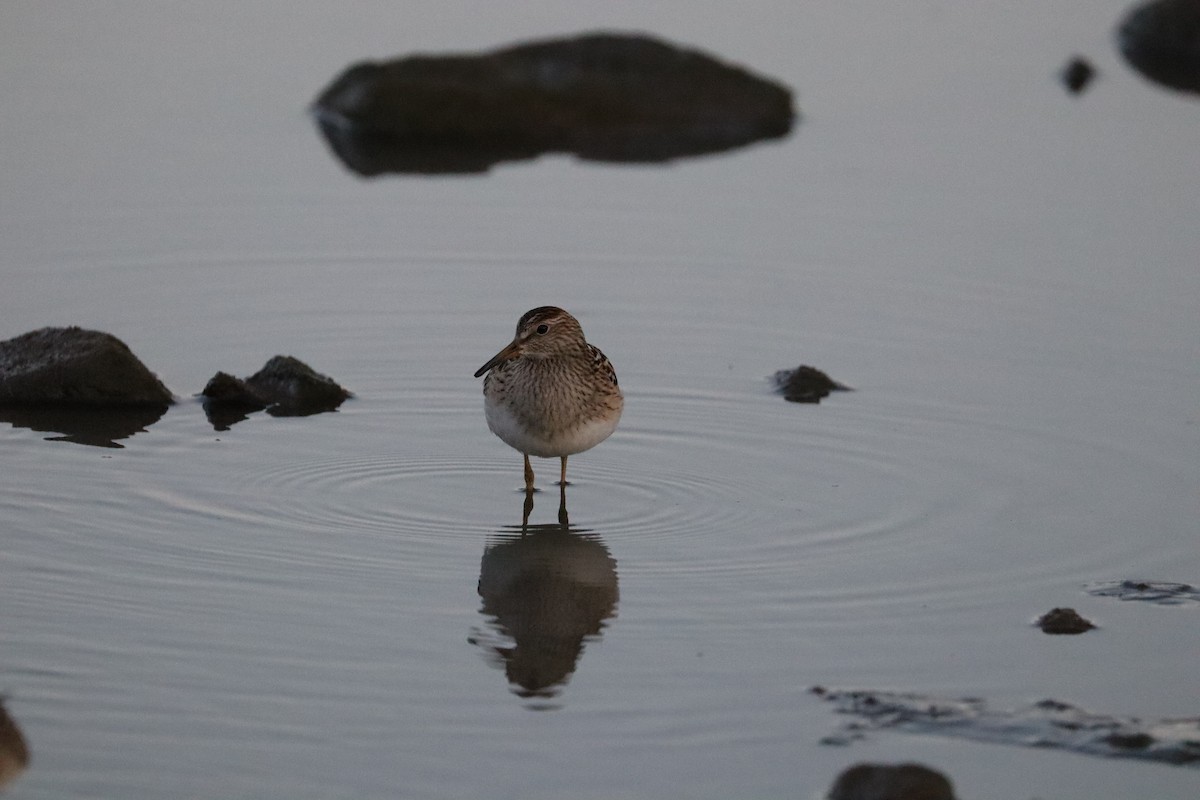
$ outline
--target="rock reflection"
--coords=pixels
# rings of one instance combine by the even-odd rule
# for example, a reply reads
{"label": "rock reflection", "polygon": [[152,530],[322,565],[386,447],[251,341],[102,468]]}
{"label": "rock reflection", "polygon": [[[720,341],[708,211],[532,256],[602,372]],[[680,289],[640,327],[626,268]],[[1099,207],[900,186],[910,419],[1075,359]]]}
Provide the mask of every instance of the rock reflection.
{"label": "rock reflection", "polygon": [[554,698],[576,669],[586,642],[599,636],[607,621],[614,616],[619,597],[616,563],[599,537],[587,530],[571,527],[566,516],[565,491],[560,490],[559,524],[531,525],[527,522],[533,503],[533,493],[526,493],[522,525],[509,527],[490,539],[482,559],[478,591],[482,599],[481,612],[487,619],[487,628],[479,630],[469,641],[483,649],[490,662],[504,669],[513,692],[522,698]]}
{"label": "rock reflection", "polygon": [[111,407],[13,405],[0,407],[0,422],[7,422],[17,428],[25,428],[38,432],[57,433],[61,436],[47,437],[47,441],[62,441],[98,447],[123,448],[117,442],[142,432],[159,420],[166,413],[168,406],[155,405]]}
{"label": "rock reflection", "polygon": [[540,155],[538,150],[531,148],[480,145],[469,147],[453,144],[414,142],[388,134],[366,130],[331,115],[315,114],[315,121],[331,152],[351,171],[364,178],[390,174],[436,175],[441,174],[480,174],[488,172],[494,165],[503,162],[530,160]]}
{"label": "rock reflection", "polygon": [[14,780],[25,771],[29,762],[29,753],[27,745],[18,727],[8,714],[0,699],[0,790]]}

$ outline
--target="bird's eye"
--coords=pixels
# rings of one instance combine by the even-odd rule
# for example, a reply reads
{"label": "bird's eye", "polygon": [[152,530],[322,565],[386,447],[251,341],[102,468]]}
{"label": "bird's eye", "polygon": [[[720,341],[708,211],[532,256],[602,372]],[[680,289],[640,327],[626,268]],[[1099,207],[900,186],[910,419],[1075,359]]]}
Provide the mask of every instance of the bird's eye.
{"label": "bird's eye", "polygon": [[550,327],[546,324],[539,324],[535,330],[537,334],[542,335],[546,334]]}

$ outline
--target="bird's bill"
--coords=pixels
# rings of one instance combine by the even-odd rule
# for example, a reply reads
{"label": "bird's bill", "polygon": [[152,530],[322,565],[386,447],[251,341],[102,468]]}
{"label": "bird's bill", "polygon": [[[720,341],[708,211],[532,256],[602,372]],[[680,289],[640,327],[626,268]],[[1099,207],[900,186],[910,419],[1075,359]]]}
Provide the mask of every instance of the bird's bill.
{"label": "bird's bill", "polygon": [[512,359],[520,355],[520,345],[519,341],[514,339],[513,341],[494,356],[474,373],[474,377],[478,378],[492,369],[499,364]]}

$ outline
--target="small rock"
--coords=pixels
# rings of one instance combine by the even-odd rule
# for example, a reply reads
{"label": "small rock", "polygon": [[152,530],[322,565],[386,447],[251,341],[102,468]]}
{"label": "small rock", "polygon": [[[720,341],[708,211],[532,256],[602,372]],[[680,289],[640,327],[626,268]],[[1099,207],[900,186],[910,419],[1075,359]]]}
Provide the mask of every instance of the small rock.
{"label": "small rock", "polygon": [[291,356],[274,356],[257,373],[243,380],[220,371],[210,379],[201,393],[210,422],[219,430],[226,430],[231,425],[246,418],[247,413],[266,408],[272,416],[303,416],[334,410],[353,395],[329,377],[316,372],[305,363]]}
{"label": "small rock", "polygon": [[107,406],[169,405],[175,401],[171,392],[131,351],[122,341],[107,333],[73,327],[46,327],[0,342],[0,404],[55,404],[98,407]]}
{"label": "small rock", "polygon": [[261,370],[246,379],[245,383],[254,393],[266,400],[272,414],[279,416],[301,416],[334,410],[353,394],[328,377],[315,371],[302,361],[290,356],[275,356],[268,361]]}
{"label": "small rock", "polygon": [[1081,634],[1096,627],[1093,623],[1081,617],[1073,608],[1054,608],[1036,620],[1035,625],[1048,634]]}
{"label": "small rock", "polygon": [[822,371],[810,366],[802,365],[793,370],[779,370],[771,378],[786,400],[799,403],[817,403],[834,391],[851,391],[850,387],[837,383]]}
{"label": "small rock", "polygon": [[1061,80],[1070,93],[1077,95],[1082,93],[1096,76],[1096,71],[1089,61],[1079,56],[1075,56],[1065,65],[1060,74]]}
{"label": "small rock", "polygon": [[1122,20],[1117,31],[1118,46],[1126,61],[1145,77],[1159,84],[1181,91],[1200,92],[1200,3],[1195,0],[1152,0],[1133,7]]}
{"label": "small rock", "polygon": [[206,414],[214,429],[220,431],[227,431],[235,424],[248,418],[249,414],[267,407],[267,401],[254,392],[243,380],[223,372],[218,372],[206,385],[201,393]]}
{"label": "small rock", "polygon": [[267,402],[256,394],[247,386],[245,381],[223,372],[218,372],[208,382],[201,393],[206,403],[221,404],[251,410],[260,410],[266,407]]}
{"label": "small rock", "polygon": [[953,785],[942,773],[919,764],[907,763],[896,765],[862,763],[850,767],[841,773],[827,794],[827,800],[955,800]]}

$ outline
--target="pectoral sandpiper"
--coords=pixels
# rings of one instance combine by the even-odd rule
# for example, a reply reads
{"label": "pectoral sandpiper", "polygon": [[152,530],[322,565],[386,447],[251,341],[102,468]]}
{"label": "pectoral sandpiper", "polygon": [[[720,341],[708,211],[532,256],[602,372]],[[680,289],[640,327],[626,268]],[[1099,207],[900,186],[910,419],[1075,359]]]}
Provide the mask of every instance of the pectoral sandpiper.
{"label": "pectoral sandpiper", "polygon": [[526,489],[532,491],[534,476],[528,456],[561,457],[561,486],[566,486],[567,456],[588,450],[609,437],[615,429],[623,409],[623,397],[612,365],[600,350],[586,341],[581,327],[574,317],[558,307],[545,306],[530,310],[519,319],[514,339],[475,373],[475,378],[486,374],[483,387],[486,418],[490,430],[511,447],[523,453]]}

